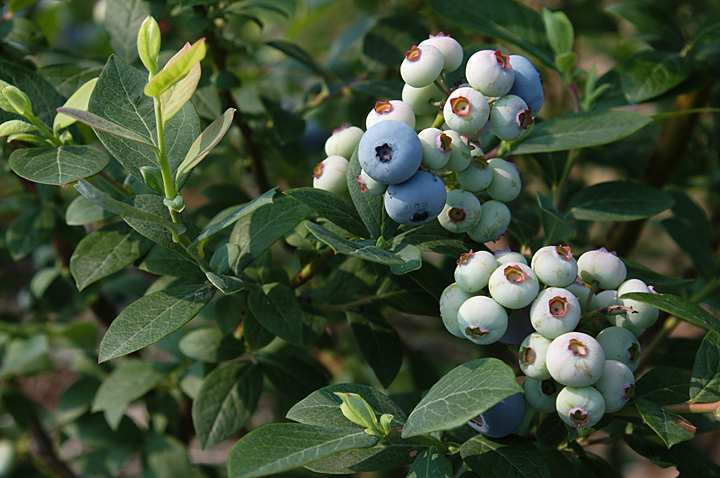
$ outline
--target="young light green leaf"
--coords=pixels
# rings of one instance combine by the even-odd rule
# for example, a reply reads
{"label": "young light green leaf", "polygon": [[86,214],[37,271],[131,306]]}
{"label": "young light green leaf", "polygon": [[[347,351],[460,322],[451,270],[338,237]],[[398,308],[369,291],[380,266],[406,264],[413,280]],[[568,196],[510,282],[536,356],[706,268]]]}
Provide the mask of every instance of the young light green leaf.
{"label": "young light green leaf", "polygon": [[187,250],[191,253],[196,253],[204,257],[204,245],[220,231],[234,224],[239,220],[263,206],[273,203],[273,197],[277,188],[272,188],[243,206],[239,208],[223,219],[211,225],[204,231],[188,246]]}
{"label": "young light green leaf", "polygon": [[240,439],[232,449],[228,458],[228,478],[252,478],[277,473],[306,465],[339,452],[351,449],[373,447],[380,439],[366,434],[364,430],[356,428],[344,428],[328,427],[291,423],[272,423],[258,427]]}
{"label": "young light green leaf", "polygon": [[402,433],[403,439],[423,434],[453,429],[463,425],[506,398],[522,391],[516,380],[512,369],[499,359],[491,358],[484,358],[470,361],[453,369],[434,385],[409,416]]}
{"label": "young light green leaf", "polygon": [[86,145],[71,145],[71,146],[28,148],[17,149],[10,155],[9,164],[15,173],[24,178],[37,183],[65,186],[82,178],[90,177],[100,172],[108,165],[110,158],[104,153],[96,148]]}
{"label": "young light green leaf", "polygon": [[149,14],[142,23],[137,36],[137,48],[138,54],[143,64],[148,70],[151,76],[155,75],[158,69],[158,59],[161,43],[161,32],[157,21]]}
{"label": "young light green leaf", "polygon": [[248,304],[253,315],[262,326],[277,336],[291,343],[298,345],[302,345],[302,333],[303,329],[302,312],[294,292],[287,286],[277,283],[270,283],[252,291],[248,298]]}
{"label": "young light green leaf", "polygon": [[698,351],[692,373],[692,378],[690,390],[690,401],[694,403],[710,403],[720,400],[720,335],[716,332],[711,331],[706,334]]}
{"label": "young light green leaf", "polygon": [[574,40],[574,30],[572,24],[566,14],[561,11],[553,12],[547,8],[543,7],[542,13],[549,44],[557,56],[564,54],[572,51]]}
{"label": "young light green leaf", "polygon": [[178,168],[175,174],[176,182],[179,182],[180,178],[191,172],[212,150],[224,136],[232,124],[233,116],[236,110],[233,108],[228,108],[223,114],[207,127],[193,143],[188,152],[185,158]]}
{"label": "young light green leaf", "polygon": [[26,122],[22,120],[10,120],[0,124],[0,137],[32,132],[34,131],[38,131],[38,128],[34,125],[30,123]]}
{"label": "young light green leaf", "polygon": [[536,124],[533,129],[513,150],[513,154],[523,154],[578,149],[610,143],[631,135],[651,123],[653,119],[643,115],[620,110],[595,110],[593,111],[567,114],[553,119]]}
{"label": "young light green leaf", "polygon": [[317,239],[331,247],[335,252],[357,257],[370,261],[391,266],[401,266],[405,265],[405,261],[400,256],[379,248],[364,241],[351,241],[315,223],[307,222],[306,226]]}
{"label": "young light green leaf", "polygon": [[157,75],[153,77],[145,87],[144,91],[145,95],[152,97],[158,97],[189,74],[194,65],[202,60],[205,56],[207,50],[204,37],[196,42],[176,57],[174,61],[165,66]]}
{"label": "young light green leaf", "polygon": [[[62,107],[87,111],[89,100],[98,78],[93,78],[81,86],[65,103]],[[53,131],[56,136],[60,130],[69,126],[75,123],[77,119],[58,112],[53,124]]]}
{"label": "young light green leaf", "polygon": [[720,320],[698,305],[684,298],[665,293],[664,294],[642,293],[637,292],[624,294],[622,298],[637,300],[649,304],[684,320],[707,330],[711,330],[720,334]]}
{"label": "young light green leaf", "polygon": [[154,145],[151,139],[128,129],[112,121],[86,111],[80,109],[65,107],[60,107],[57,111],[61,114],[74,119],[90,126],[97,130],[103,131],[111,134],[115,136],[142,144],[150,148],[154,151],[157,151],[157,146]]}
{"label": "young light green leaf", "polygon": [[518,478],[552,478],[551,470],[547,465],[540,450],[525,438],[513,435],[498,439],[487,438],[482,435],[476,435],[462,445],[460,452],[463,459],[470,467],[474,471],[488,478],[501,478],[511,476]]}
{"label": "young light green leaf", "polygon": [[[163,122],[167,122],[176,115],[185,104],[191,99],[197,88],[202,74],[200,63],[196,62],[190,69],[186,76],[173,85],[160,95],[160,99],[162,107]],[[177,60],[179,56],[191,47],[187,44],[171,58],[165,66],[166,68]]]}
{"label": "young light green leaf", "polygon": [[[10,85],[14,85],[26,93],[32,102],[33,106],[33,113],[38,120],[43,124],[47,125],[51,124],[56,114],[56,108],[62,105],[65,100],[55,89],[53,84],[48,83],[39,73],[22,66],[18,62],[0,59],[0,89]],[[4,96],[0,93],[0,109],[5,109],[11,106],[4,100]],[[8,25],[9,21],[3,24]],[[6,36],[5,41],[9,40]]]}
{"label": "young light green leaf", "polygon": [[695,438],[696,428],[681,417],[677,416],[666,409],[656,404],[645,399],[638,399],[634,402],[644,422],[661,438],[668,448],[680,442]]}
{"label": "young light green leaf", "polygon": [[202,449],[206,450],[231,437],[241,429],[256,409],[259,397],[263,387],[263,374],[257,366],[249,362],[235,362],[226,364],[216,369],[205,377],[197,399],[193,401],[192,412],[192,418]]}
{"label": "young light green leaf", "polygon": [[157,386],[167,375],[173,367],[173,363],[164,363],[156,362],[152,363],[137,359],[130,359],[117,367],[104,379],[93,400],[92,407],[93,412],[108,410],[121,406],[125,406],[138,399]]}
{"label": "young light green leaf", "polygon": [[10,109],[6,110],[8,112],[18,114],[26,117],[32,114],[32,103],[28,96],[20,89],[13,85],[9,85],[2,88],[2,95],[4,96],[5,102],[0,104],[10,104]]}
{"label": "young light green leaf", "polygon": [[129,63],[134,63],[138,56],[137,45],[138,33],[144,20],[150,15],[150,3],[143,0],[114,0],[108,3],[105,15],[105,27],[110,38],[110,42],[113,49],[123,60]]}
{"label": "young light green leaf", "polygon": [[153,244],[121,221],[109,225],[86,236],[79,243],[70,259],[70,271],[76,282],[78,290],[82,290],[89,285],[101,279],[121,270],[130,265],[149,251]]}
{"label": "young light green leaf", "polygon": [[100,345],[99,361],[103,362],[135,351],[154,343],[183,326],[195,316],[213,297],[215,289],[204,284],[173,287],[147,295],[132,303],[123,310],[111,324]]}
{"label": "young light green leaf", "polygon": [[567,215],[582,220],[607,221],[632,221],[653,216],[671,207],[674,203],[673,198],[665,192],[643,183],[628,180],[624,181],[612,181],[595,184],[580,191],[570,200],[567,209]]}

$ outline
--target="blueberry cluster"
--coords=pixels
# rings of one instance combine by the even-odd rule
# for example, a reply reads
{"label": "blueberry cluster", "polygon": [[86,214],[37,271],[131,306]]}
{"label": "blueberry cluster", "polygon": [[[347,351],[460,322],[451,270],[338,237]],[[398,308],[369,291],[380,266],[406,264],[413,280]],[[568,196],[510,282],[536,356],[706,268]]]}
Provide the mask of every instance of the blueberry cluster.
{"label": "blueberry cluster", "polygon": [[[546,413],[556,411],[564,422],[576,429],[594,426],[605,414],[619,411],[634,394],[635,379],[633,373],[640,361],[640,346],[637,337],[658,319],[659,309],[637,301],[621,298],[627,292],[652,292],[652,288],[637,279],[626,280],[627,272],[624,263],[613,253],[603,248],[586,252],[576,261],[569,246],[545,246],[534,254],[529,265],[524,255],[506,250],[493,253],[484,251],[464,253],[458,261],[454,276],[456,282],[446,288],[440,297],[440,312],[445,327],[453,334],[482,345],[498,342],[520,347],[517,355],[520,368],[524,374],[524,402],[536,411]],[[518,399],[509,399],[499,403],[493,413],[516,417],[512,430],[502,428],[506,436],[518,426],[525,414],[525,404],[517,406]],[[491,420],[482,416],[470,425],[480,430],[477,421]]]}
{"label": "blueberry cluster", "polygon": [[[326,141],[327,159],[316,166],[314,186],[335,192],[348,190],[341,172],[356,145],[362,172],[357,178],[363,191],[384,196],[384,205],[389,216],[400,224],[419,225],[437,218],[442,226],[451,232],[466,233],[477,242],[495,241],[505,232],[510,221],[510,211],[505,204],[518,196],[523,186],[515,164],[498,157],[487,158],[477,139],[488,130],[503,140],[512,141],[523,135],[542,106],[544,97],[540,75],[529,60],[519,55],[503,55],[500,51],[486,50],[477,52],[468,58],[465,71],[466,82],[452,89],[446,85],[444,74],[458,69],[463,61],[463,48],[455,39],[441,33],[421,42],[407,51],[400,70],[404,83],[402,100],[379,101],[366,117],[366,132],[354,126],[338,130]],[[345,157],[345,163],[334,156]]]}

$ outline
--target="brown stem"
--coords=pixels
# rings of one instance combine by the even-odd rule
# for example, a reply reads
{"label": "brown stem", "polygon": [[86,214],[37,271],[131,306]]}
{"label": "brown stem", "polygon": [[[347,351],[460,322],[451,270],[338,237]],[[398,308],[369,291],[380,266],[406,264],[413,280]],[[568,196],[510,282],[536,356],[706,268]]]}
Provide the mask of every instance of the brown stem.
{"label": "brown stem", "polygon": [[576,83],[574,81],[569,84],[568,85],[568,89],[570,90],[573,101],[574,111],[578,113],[581,112],[581,103],[580,101]]}
{"label": "brown stem", "polygon": [[710,403],[693,403],[687,402],[669,405],[665,405],[664,408],[674,413],[709,413],[716,414],[720,408],[720,401]]}
{"label": "brown stem", "polygon": [[292,280],[289,285],[290,288],[294,290],[303,285],[308,281],[326,264],[329,259],[335,255],[334,251],[330,248],[328,248],[318,255],[299,272]]}
{"label": "brown stem", "polygon": [[42,426],[37,416],[32,415],[31,420],[31,425],[30,429],[34,440],[36,444],[40,458],[59,476],[63,478],[78,478],[73,471],[69,468],[67,464],[58,457],[55,451],[54,446],[49,436]]}

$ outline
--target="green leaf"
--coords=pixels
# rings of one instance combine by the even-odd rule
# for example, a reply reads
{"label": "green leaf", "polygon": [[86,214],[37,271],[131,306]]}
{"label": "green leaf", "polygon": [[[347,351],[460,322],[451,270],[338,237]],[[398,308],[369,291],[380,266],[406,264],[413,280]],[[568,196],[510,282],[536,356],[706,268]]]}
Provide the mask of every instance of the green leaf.
{"label": "green leaf", "polygon": [[[154,144],[156,135],[156,126],[153,100],[145,95],[143,90],[147,80],[147,73],[137,70],[115,56],[111,56],[99,78],[90,100],[88,111],[100,117],[107,118],[144,138],[150,138]],[[169,121],[165,125],[165,140],[171,172],[175,171],[186,155],[196,137],[200,134],[199,120],[192,106],[187,104]],[[134,176],[143,183],[143,177],[140,171],[141,166],[158,166],[156,157],[152,150],[137,143],[97,130],[96,134],[110,154],[114,157]],[[183,184],[177,184],[179,189]]]}
{"label": "green leaf", "polygon": [[228,478],[251,478],[281,472],[305,465],[342,451],[355,448],[366,448],[374,446],[378,441],[378,437],[367,435],[363,429],[327,427],[292,423],[273,423],[260,426],[241,438],[232,449],[228,458]]}
{"label": "green leaf", "polygon": [[4,345],[5,350],[2,359],[2,365],[0,369],[0,378],[4,378],[16,376],[17,378],[47,371],[53,369],[53,363],[48,353],[49,349],[49,341],[47,336],[43,334],[39,334],[31,337],[26,340],[22,339],[13,339]]}
{"label": "green leaf", "polygon": [[692,378],[690,390],[690,401],[694,403],[708,403],[715,402],[720,400],[720,335],[716,332],[711,331],[706,334],[698,351],[692,373]]}
{"label": "green leaf", "polygon": [[636,384],[635,396],[652,402],[658,405],[667,405],[681,403],[687,401],[690,395],[690,385],[691,375],[687,371],[674,367],[656,366],[639,378]]}
{"label": "green leaf", "polygon": [[631,22],[641,32],[643,37],[650,41],[655,42],[665,47],[663,50],[668,49],[679,51],[684,47],[685,41],[682,31],[676,20],[676,15],[664,8],[662,4],[656,2],[640,1],[627,1],[615,4],[607,8],[609,12]]}
{"label": "green leaf", "polygon": [[202,38],[183,51],[170,62],[155,76],[150,81],[144,88],[145,95],[156,98],[188,75],[195,64],[201,61],[205,56],[207,49],[204,38]]}
{"label": "green leaf", "polygon": [[574,40],[574,31],[573,26],[566,14],[560,11],[554,12],[544,7],[542,13],[549,44],[557,56],[559,56],[572,51]]}
{"label": "green leaf", "polygon": [[247,309],[243,321],[243,336],[247,344],[248,350],[258,351],[273,341],[275,335],[263,327],[254,316],[251,310]]}
{"label": "green leaf", "polygon": [[232,360],[243,354],[244,350],[243,344],[231,335],[225,335],[217,328],[208,327],[194,330],[185,335],[178,343],[180,351],[189,358],[208,363],[217,363]]}
{"label": "green leaf", "polygon": [[[33,113],[39,121],[45,125],[51,125],[56,114],[56,108],[60,106],[65,102],[65,98],[58,94],[51,84],[49,83],[36,72],[22,66],[17,63],[6,60],[0,58],[0,90],[4,82],[15,86],[24,92],[31,100],[33,107]],[[20,119],[16,115],[13,119]]]}
{"label": "green leaf", "polygon": [[620,77],[622,88],[627,99],[630,104],[640,103],[655,98],[677,86],[688,78],[694,69],[694,64],[690,57],[676,53],[671,53],[653,50],[642,50],[616,67]]}
{"label": "green leaf", "polygon": [[24,148],[15,150],[10,156],[9,161],[10,166],[16,174],[33,182],[63,186],[76,181],[80,178],[85,178],[95,175],[104,169],[109,164],[109,157],[94,147],[82,145],[69,146],[32,148]]}
{"label": "green leaf", "polygon": [[417,456],[406,478],[451,478],[454,476],[452,466],[449,460],[434,447],[425,450]]}
{"label": "green leaf", "polygon": [[219,232],[232,225],[245,216],[252,213],[256,210],[265,205],[273,203],[273,197],[277,188],[273,188],[259,196],[248,203],[240,207],[220,221],[216,222],[212,224],[196,238],[188,247],[188,251],[193,254],[199,254],[202,258],[204,254],[203,248],[205,244]]}
{"label": "green leaf", "polygon": [[212,284],[226,295],[230,295],[243,290],[244,284],[242,280],[236,277],[218,274],[208,270],[205,274],[207,278]]}
{"label": "green leaf", "polygon": [[154,343],[183,326],[195,316],[211,300],[215,289],[204,284],[173,287],[147,295],[134,302],[125,308],[111,324],[100,345],[99,360],[103,362],[135,351]]}
{"label": "green leaf", "polygon": [[679,278],[669,277],[656,272],[641,264],[624,258],[623,261],[626,265],[628,278],[637,278],[643,280],[646,284],[650,284],[656,287],[671,287],[689,283],[693,279],[683,278]]}
{"label": "green leaf", "polygon": [[195,140],[189,150],[185,158],[178,168],[175,174],[176,183],[183,176],[190,173],[212,150],[220,141],[224,136],[232,124],[233,117],[236,110],[233,108],[228,108],[225,112],[205,129]]}
{"label": "green leaf", "polygon": [[354,241],[346,239],[323,227],[315,223],[307,222],[306,226],[317,239],[331,247],[336,253],[340,253],[361,258],[369,261],[392,266],[401,266],[405,264],[405,261],[397,255],[379,248],[373,245],[367,244],[367,241]]}
{"label": "green leaf", "polygon": [[[163,110],[163,122],[165,123],[175,116],[186,103],[190,100],[197,89],[198,84],[202,75],[202,71],[199,61],[191,67],[186,76],[173,85],[159,96]],[[186,43],[184,47],[175,54],[164,67],[167,68],[170,64],[174,62],[190,48],[190,44]]]}
{"label": "green leaf", "polygon": [[483,33],[518,46],[551,67],[555,69],[553,53],[547,42],[545,28],[542,18],[535,10],[511,0],[505,0],[501,2],[488,2],[481,0],[430,0],[429,4],[438,14],[450,20],[471,30]]}
{"label": "green leaf", "polygon": [[[65,103],[63,107],[76,109],[86,111],[88,106],[89,100],[96,83],[97,83],[97,78],[93,78],[85,83],[76,91],[72,95]],[[55,118],[53,125],[53,131],[56,135],[60,130],[69,126],[75,123],[76,119],[60,113]]]}
{"label": "green leaf", "polygon": [[466,234],[455,234],[450,232],[435,222],[412,228],[405,232],[393,237],[393,246],[401,244],[411,244],[421,251],[438,253],[457,258],[462,254],[473,248],[477,248],[477,244],[470,240]]}
{"label": "green leaf", "polygon": [[557,151],[585,148],[610,143],[631,135],[651,123],[653,119],[643,115],[620,110],[595,110],[590,112],[571,113],[536,124],[531,132],[511,151],[515,154],[522,154]]}
{"label": "green leaf", "polygon": [[391,272],[397,275],[403,275],[420,269],[422,265],[422,258],[420,249],[410,244],[396,244],[391,249],[390,251],[405,261],[405,264],[398,266],[392,264],[390,267]]}
{"label": "green leaf", "polygon": [[689,255],[694,266],[703,277],[710,279],[716,276],[717,272],[714,264],[712,244],[708,237],[703,237],[695,223],[691,223],[685,217],[675,217],[662,220],[661,224],[683,252]]}
{"label": "green leaf", "polygon": [[302,312],[293,291],[283,284],[271,283],[254,290],[249,294],[248,305],[255,318],[263,327],[277,336],[293,344],[302,345],[302,333],[303,327]]}
{"label": "green leaf", "polygon": [[666,409],[654,403],[644,399],[639,399],[634,402],[644,422],[652,429],[653,429],[668,447],[672,446],[683,441],[695,438],[695,427],[680,417],[670,412]]}
{"label": "green leaf", "polygon": [[434,385],[409,416],[402,433],[403,438],[439,431],[448,430],[460,427],[509,396],[523,391],[517,383],[512,369],[500,360],[493,358],[484,358],[470,361],[453,369]]}
{"label": "green leaf", "polygon": [[568,204],[567,215],[582,220],[607,221],[632,221],[653,216],[671,207],[674,203],[673,198],[666,193],[643,183],[627,180],[619,180],[600,183],[593,185],[582,190],[573,197]]}
{"label": "green leaf", "polygon": [[263,387],[263,374],[257,366],[249,362],[236,362],[226,364],[212,371],[203,381],[202,387],[192,407],[192,418],[202,449],[206,450],[231,437],[241,429],[256,409],[259,397]]}
{"label": "green leaf", "polygon": [[14,261],[22,259],[51,237],[54,227],[55,217],[51,209],[39,206],[36,206],[21,214],[6,231],[5,240],[8,249]]}
{"label": "green leaf", "polygon": [[365,472],[377,472],[396,469],[412,463],[416,458],[417,454],[424,450],[426,447],[411,440],[396,439],[386,440],[371,448],[358,448],[338,453],[305,466],[308,469],[317,473],[336,474],[349,474]]}
{"label": "green leaf", "polygon": [[156,478],[169,478],[186,477],[191,478],[203,476],[197,473],[190,462],[186,445],[178,439],[169,435],[160,435],[152,431],[144,444],[144,454],[146,463],[145,476]]}
{"label": "green leaf", "polygon": [[568,438],[568,431],[565,424],[557,413],[552,413],[543,418],[538,426],[535,435],[540,444],[550,447],[555,448]]}
{"label": "green leaf", "polygon": [[462,445],[460,452],[463,459],[474,471],[488,478],[551,478],[551,471],[539,450],[530,442],[526,439],[518,436],[511,435],[504,438],[494,439],[487,438],[482,435],[477,435]]}
{"label": "green leaf", "polygon": [[720,320],[698,305],[684,298],[668,294],[664,294],[642,293],[636,292],[624,294],[622,298],[635,300],[652,305],[679,318],[705,329],[720,333]]}
{"label": "green leaf", "polygon": [[111,224],[84,237],[77,246],[70,259],[70,271],[80,291],[94,282],[121,270],[130,265],[149,251],[153,244],[122,222]]}
{"label": "green leaf", "polygon": [[538,190],[537,194],[542,216],[543,228],[545,236],[545,244],[557,244],[573,236],[574,232],[564,215],[558,210],[550,199]]}
{"label": "green leaf", "polygon": [[150,13],[150,4],[142,0],[118,0],[109,3],[105,15],[105,27],[110,38],[110,42],[113,49],[122,59],[129,63],[133,63],[138,58],[137,45],[137,39],[138,33],[143,22]]}
{"label": "green leaf", "polygon": [[367,192],[363,193],[355,177],[360,175],[362,169],[357,156],[357,148],[350,159],[346,174],[346,178],[349,192],[353,203],[358,214],[372,238],[377,239],[382,233],[384,207],[383,204],[383,197]]}
{"label": "green leaf", "polygon": [[352,328],[358,346],[362,355],[373,370],[380,383],[387,388],[396,377],[402,365],[403,360],[402,343],[399,336],[393,327],[385,321],[382,315],[368,311],[362,314],[346,311],[347,318]]}
{"label": "green leaf", "polygon": [[327,219],[334,224],[357,236],[364,237],[369,237],[369,233],[355,208],[344,199],[330,192],[320,189],[308,187],[286,190],[284,194],[292,197],[302,202],[311,208],[320,216]]}
{"label": "green leaf", "polygon": [[274,199],[273,204],[266,205],[237,221],[230,236],[229,243],[240,246],[240,250],[236,260],[232,265],[237,275],[273,244],[293,229],[306,217],[310,210],[307,206],[290,197],[282,196]]}
{"label": "green leaf", "polygon": [[129,405],[132,402],[140,398],[153,389],[165,378],[174,366],[172,363],[148,362],[138,359],[130,359],[117,367],[103,380],[92,402],[92,412],[108,410]]}
{"label": "green leaf", "polygon": [[186,277],[194,275],[202,277],[202,273],[194,262],[190,262],[186,258],[164,247],[156,247],[150,251],[143,261],[138,266],[139,269],[155,275],[163,275],[177,277]]}
{"label": "green leaf", "polygon": [[102,131],[121,138],[141,144],[155,151],[159,151],[157,147],[149,137],[131,130],[110,120],[84,110],[70,107],[63,106],[57,110],[58,114],[81,122],[90,126],[97,131]]}
{"label": "green leaf", "polygon": [[296,44],[283,40],[267,41],[265,44],[273,48],[282,52],[307,66],[314,73],[321,77],[324,77],[324,73],[322,69],[306,51]]}
{"label": "green leaf", "polygon": [[276,353],[271,355],[262,354],[257,356],[260,366],[266,377],[277,391],[282,395],[293,401],[300,401],[318,389],[328,385],[327,378],[321,364],[313,362],[308,356],[297,353]]}

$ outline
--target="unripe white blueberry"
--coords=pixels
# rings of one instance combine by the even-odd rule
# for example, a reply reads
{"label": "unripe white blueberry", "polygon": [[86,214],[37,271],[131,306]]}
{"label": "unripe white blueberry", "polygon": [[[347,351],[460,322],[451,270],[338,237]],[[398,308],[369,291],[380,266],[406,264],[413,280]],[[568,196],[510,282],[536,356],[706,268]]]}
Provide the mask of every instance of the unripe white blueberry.
{"label": "unripe white blueberry", "polygon": [[473,296],[465,301],[460,307],[458,311],[457,318],[458,327],[462,330],[466,338],[479,345],[487,345],[496,342],[505,334],[508,324],[508,318],[507,313],[503,307],[491,298],[484,296]]}
{"label": "unripe white blueberry", "polygon": [[459,42],[453,38],[440,32],[436,35],[432,35],[427,39],[420,42],[419,47],[428,44],[436,47],[442,52],[444,59],[444,66],[443,70],[445,73],[455,71],[462,64],[463,56],[463,49]]}
{"label": "unripe white blueberry", "polygon": [[473,295],[461,289],[455,282],[444,289],[439,300],[439,304],[441,317],[446,328],[450,333],[460,338],[465,338],[465,336],[458,326],[457,318],[458,310],[463,303]]}
{"label": "unripe white blueberry", "polygon": [[490,113],[490,108],[484,95],[474,88],[468,87],[460,87],[451,93],[444,105],[443,110],[443,114],[446,124],[452,129],[457,131],[462,134],[471,134],[479,130],[487,123]]}
{"label": "unripe white blueberry", "polygon": [[595,388],[590,386],[582,387],[575,387],[567,386],[559,392],[556,402],[557,413],[564,422],[574,428],[587,428],[591,427],[600,421],[605,413],[605,403],[602,395]]}
{"label": "unripe white blueberry", "polygon": [[621,410],[635,394],[635,379],[632,370],[624,363],[614,360],[606,360],[602,377],[593,385],[602,395],[604,399],[607,413],[612,413]]}
{"label": "unripe white blueberry", "polygon": [[465,73],[469,84],[480,91],[486,96],[499,97],[507,94],[511,88],[514,80],[514,72],[511,67],[508,56],[503,54],[498,50],[482,50],[475,53],[468,59]]}
{"label": "unripe white blueberry", "polygon": [[[583,313],[588,311],[587,304],[587,300],[591,290],[589,285],[581,281],[577,281],[565,287],[577,297],[582,309]],[[595,310],[598,306],[597,295],[593,294],[590,304],[589,310]]]}
{"label": "unripe white blueberry", "polygon": [[438,170],[445,167],[451,155],[451,148],[452,138],[446,134],[442,130],[432,127],[424,129],[418,133],[422,146],[423,152],[421,165],[427,169]]}
{"label": "unripe white blueberry", "polygon": [[639,364],[641,356],[641,346],[635,335],[630,331],[621,327],[614,326],[603,329],[596,338],[603,348],[606,360],[612,360],[621,362],[628,366],[631,371],[635,371]]}
{"label": "unripe white blueberry", "polygon": [[394,120],[404,122],[414,129],[416,124],[415,114],[410,106],[400,100],[388,100],[386,101],[378,101],[373,109],[369,113],[366,119],[366,129],[381,121],[390,120]]}
{"label": "unripe white blueberry", "polygon": [[489,291],[491,295],[497,302],[506,307],[512,309],[519,309],[531,304],[538,294],[539,288],[539,281],[530,267],[524,264],[518,263],[511,263],[497,268],[490,277],[488,285]]}
{"label": "unripe white blueberry", "polygon": [[487,161],[482,160],[473,160],[467,168],[456,173],[457,180],[462,188],[475,193],[485,190],[493,179],[493,170],[487,166]]}
{"label": "unripe white blueberry", "polygon": [[597,308],[607,308],[619,305],[618,295],[616,290],[605,290],[596,294]]}
{"label": "unripe white blueberry", "polygon": [[625,280],[627,274],[627,270],[624,263],[613,253],[609,252],[604,248],[596,250],[588,251],[582,254],[577,262],[578,266],[578,275],[580,279],[590,284],[597,280],[599,288],[606,289],[617,289],[621,283]]}
{"label": "unripe white blueberry", "polygon": [[418,88],[430,85],[438,78],[444,67],[444,57],[440,50],[434,46],[425,44],[427,45],[414,46],[405,53],[405,58],[402,63],[400,69],[400,73],[403,81],[412,86]]}
{"label": "unripe white blueberry", "polygon": [[556,287],[550,287],[541,291],[533,302],[530,311],[531,322],[536,331],[548,338],[553,339],[565,333],[573,331],[580,321],[581,311],[580,305],[576,297],[569,291],[565,289]]}
{"label": "unripe white blueberry", "polygon": [[457,266],[454,273],[454,277],[458,286],[462,289],[469,293],[477,293],[487,286],[490,276],[497,267],[497,262],[492,254],[486,251],[473,252],[472,250],[468,253],[463,253],[457,262]]}
{"label": "unripe white blueberry", "polygon": [[503,250],[498,250],[494,251],[494,255],[499,265],[507,264],[512,262],[516,262],[528,265],[527,260],[525,256],[518,252],[513,252],[509,247]]}
{"label": "unripe white blueberry", "polygon": [[435,117],[440,107],[439,103],[445,99],[445,93],[434,83],[421,88],[414,88],[405,82],[402,92],[402,101],[408,105],[414,111],[416,115],[432,115],[433,121]]}
{"label": "unripe white blueberry", "polygon": [[633,326],[626,318],[625,314],[619,314],[617,315],[612,315],[608,316],[608,321],[615,326],[623,328],[628,330],[638,337],[643,334],[646,329]]}
{"label": "unripe white blueberry", "polygon": [[453,129],[443,131],[452,140],[450,145],[451,151],[450,157],[445,166],[445,168],[451,171],[461,171],[465,169],[469,166],[472,159],[472,155],[471,151],[474,146],[470,145],[469,139]]}
{"label": "unripe white blueberry", "polygon": [[526,377],[522,385],[526,401],[529,406],[538,412],[543,413],[551,413],[556,411],[556,404],[557,396],[563,387],[551,378],[543,380],[538,380],[528,377]]}
{"label": "unripe white blueberry", "polygon": [[533,122],[530,110],[524,100],[518,96],[512,95],[507,95],[498,99],[493,103],[490,114],[490,121],[493,131],[498,138],[507,141],[513,141],[524,135],[528,128]]}
{"label": "unripe white blueberry", "polygon": [[547,357],[547,364],[549,373],[555,380],[564,385],[574,387],[583,387],[591,385],[599,379],[603,372],[605,359],[603,348],[596,339],[587,334],[579,332],[569,332],[554,339],[548,350]]}
{"label": "unripe white blueberry", "polygon": [[361,174],[355,177],[357,180],[362,192],[369,192],[374,195],[383,195],[387,188],[387,184],[381,183],[377,181],[372,178],[363,170],[361,170]]}
{"label": "unripe white blueberry", "polygon": [[532,257],[531,266],[541,282],[549,286],[562,287],[566,287],[572,284],[576,281],[578,270],[577,263],[572,254],[569,246],[547,246],[538,250]]}
{"label": "unripe white blueberry", "polygon": [[351,158],[352,155],[360,140],[363,135],[363,130],[356,126],[350,126],[344,125],[339,128],[335,129],[330,137],[326,141],[324,148],[327,156],[339,155],[347,159]]}
{"label": "unripe white blueberry", "polygon": [[459,188],[448,192],[445,206],[438,217],[441,226],[450,232],[459,233],[466,232],[476,226],[480,220],[482,212],[480,200],[472,193]]}
{"label": "unripe white blueberry", "polygon": [[551,341],[545,337],[538,333],[530,333],[520,345],[517,355],[520,368],[525,375],[536,380],[545,380],[551,378],[550,374],[547,367],[547,354]]}
{"label": "unripe white blueberry", "polygon": [[504,202],[509,202],[516,198],[520,193],[522,188],[522,184],[518,170],[514,164],[501,158],[493,158],[488,161],[488,166],[492,171],[493,177],[491,183],[487,186],[487,191],[492,199]]}
{"label": "unripe white blueberry", "polygon": [[483,212],[480,221],[477,226],[467,232],[468,236],[473,240],[477,242],[482,243],[498,240],[506,231],[511,219],[511,214],[509,208],[503,203],[498,201],[490,200],[482,204]]}
{"label": "unripe white blueberry", "polygon": [[348,191],[346,173],[349,161],[341,156],[335,155],[327,158],[318,164],[313,170],[313,187],[329,191],[339,195],[345,195]]}
{"label": "unripe white blueberry", "polygon": [[631,279],[622,283],[618,288],[617,292],[620,304],[626,307],[631,307],[634,311],[628,311],[621,315],[635,328],[642,329],[652,326],[656,322],[659,315],[659,309],[648,304],[631,299],[623,299],[622,296],[627,293],[638,292],[651,293],[650,288],[642,281],[638,279]]}

